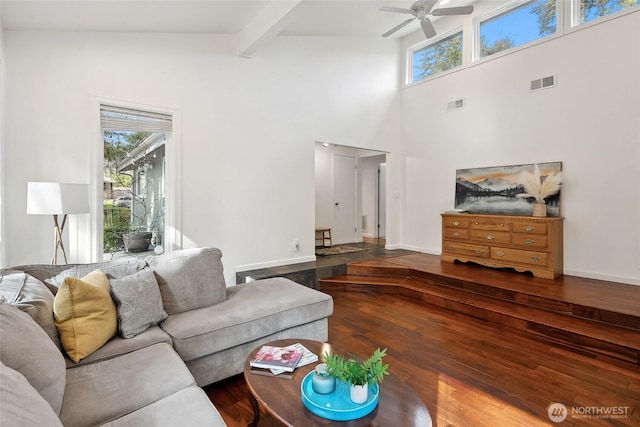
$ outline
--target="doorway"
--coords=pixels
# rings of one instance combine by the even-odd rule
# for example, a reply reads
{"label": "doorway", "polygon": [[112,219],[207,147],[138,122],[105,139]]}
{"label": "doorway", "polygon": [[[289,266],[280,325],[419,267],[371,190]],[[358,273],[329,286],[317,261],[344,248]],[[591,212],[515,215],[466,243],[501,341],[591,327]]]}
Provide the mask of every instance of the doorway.
{"label": "doorway", "polygon": [[316,228],[332,228],[333,244],[366,243],[385,245],[386,232],[386,152],[323,143],[316,143],[315,152],[315,222]]}

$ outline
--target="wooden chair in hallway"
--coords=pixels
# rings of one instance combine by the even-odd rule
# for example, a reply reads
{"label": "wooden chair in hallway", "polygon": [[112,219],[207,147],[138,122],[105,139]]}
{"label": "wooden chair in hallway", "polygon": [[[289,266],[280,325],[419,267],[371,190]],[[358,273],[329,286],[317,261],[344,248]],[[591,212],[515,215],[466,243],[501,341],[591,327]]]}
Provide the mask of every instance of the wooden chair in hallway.
{"label": "wooden chair in hallway", "polygon": [[325,243],[326,243],[327,239],[329,243],[328,247],[332,247],[332,243],[331,228],[315,228],[315,240],[316,242],[320,241],[321,243],[320,247],[321,246],[326,247]]}

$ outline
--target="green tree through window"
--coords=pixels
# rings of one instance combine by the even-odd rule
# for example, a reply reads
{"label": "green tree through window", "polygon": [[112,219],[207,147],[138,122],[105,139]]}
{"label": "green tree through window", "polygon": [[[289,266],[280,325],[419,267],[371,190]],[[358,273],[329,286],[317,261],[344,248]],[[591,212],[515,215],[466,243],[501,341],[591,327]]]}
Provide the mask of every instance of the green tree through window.
{"label": "green tree through window", "polygon": [[588,22],[617,12],[626,8],[640,4],[640,0],[579,0],[580,6],[580,23]]}
{"label": "green tree through window", "polygon": [[462,65],[462,31],[431,44],[423,48],[413,52],[413,65],[412,82],[418,81],[426,77],[440,73]]}
{"label": "green tree through window", "polygon": [[555,33],[557,28],[556,11],[556,0],[536,0],[520,5],[480,22],[480,48],[479,57],[482,58],[510,48],[525,44]]}

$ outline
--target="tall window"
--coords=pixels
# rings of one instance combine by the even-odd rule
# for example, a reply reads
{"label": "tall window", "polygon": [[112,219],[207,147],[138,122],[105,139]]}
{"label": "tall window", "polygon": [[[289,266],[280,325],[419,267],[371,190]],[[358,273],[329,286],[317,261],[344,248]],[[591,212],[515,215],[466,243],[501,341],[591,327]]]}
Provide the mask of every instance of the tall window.
{"label": "tall window", "polygon": [[101,105],[101,125],[104,147],[104,197],[103,250],[104,258],[108,258],[117,252],[142,252],[151,250],[163,244],[165,232],[165,191],[164,187],[165,155],[165,144],[172,130],[172,121],[171,116],[104,105]]}
{"label": "tall window", "polygon": [[477,46],[476,58],[483,58],[505,50],[525,44],[555,33],[556,29],[556,0],[537,0],[523,3],[519,1],[514,3],[505,11],[499,11],[491,14],[479,21],[479,42]]}
{"label": "tall window", "polygon": [[630,7],[636,6],[640,4],[640,0],[575,0],[573,1],[578,4],[576,8],[578,17],[574,18],[574,25],[577,25],[589,22],[609,15]]}
{"label": "tall window", "polygon": [[410,66],[411,74],[409,79],[409,83],[413,83],[423,79],[454,68],[462,65],[462,55],[463,51],[462,34],[462,30],[454,30],[454,34],[448,33],[431,41],[427,45],[421,44],[414,48],[410,49]]}

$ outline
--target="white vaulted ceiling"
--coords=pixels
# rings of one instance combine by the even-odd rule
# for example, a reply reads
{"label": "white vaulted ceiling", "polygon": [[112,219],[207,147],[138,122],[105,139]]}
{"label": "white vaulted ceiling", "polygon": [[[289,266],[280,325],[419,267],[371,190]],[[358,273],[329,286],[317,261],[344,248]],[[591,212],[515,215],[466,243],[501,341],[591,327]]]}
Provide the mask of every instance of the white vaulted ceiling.
{"label": "white vaulted ceiling", "polygon": [[[404,15],[378,11],[383,6],[409,8],[414,1],[346,0],[35,0],[1,0],[2,25],[5,30],[94,31],[171,33],[203,33],[232,35],[251,30],[251,26],[264,27],[264,21],[268,21],[267,27],[277,23],[277,33],[282,35],[317,36],[377,37],[403,20]],[[415,26],[410,26],[392,36],[399,37],[420,29]],[[469,4],[470,0],[450,0],[445,7]]]}

